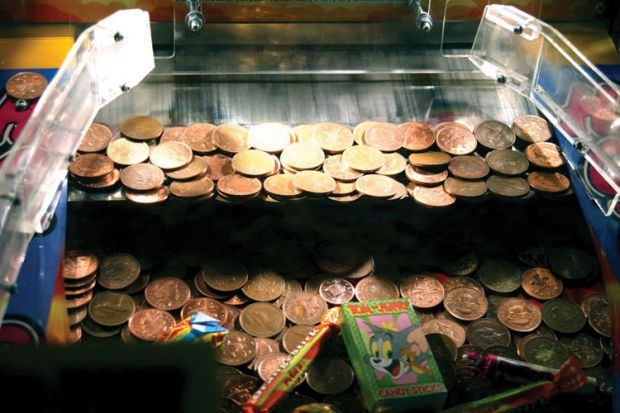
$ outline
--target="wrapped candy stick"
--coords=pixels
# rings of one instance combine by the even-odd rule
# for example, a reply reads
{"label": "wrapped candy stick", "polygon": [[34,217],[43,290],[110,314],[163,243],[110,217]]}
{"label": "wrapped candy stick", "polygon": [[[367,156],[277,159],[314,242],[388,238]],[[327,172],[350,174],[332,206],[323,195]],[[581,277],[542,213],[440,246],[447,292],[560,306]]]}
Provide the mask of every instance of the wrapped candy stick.
{"label": "wrapped candy stick", "polygon": [[[472,364],[481,369],[481,375],[483,378],[492,379],[499,373],[506,374],[510,376],[526,378],[533,381],[542,380],[552,381],[559,370],[491,354],[484,355],[473,352],[468,352],[463,355],[463,360]],[[597,392],[611,395],[611,388],[601,386],[594,377],[586,377],[586,382],[576,392],[583,394],[593,394]]]}
{"label": "wrapped candy stick", "polygon": [[276,406],[299,382],[312,363],[317,357],[323,345],[333,334],[338,332],[341,323],[340,308],[334,307],[325,313],[320,324],[316,326],[274,373],[256,392],[243,407],[244,413],[266,413]]}
{"label": "wrapped candy stick", "polygon": [[172,328],[162,335],[157,341],[158,343],[175,342],[196,342],[200,341],[210,343],[213,348],[219,346],[228,332],[228,330],[220,325],[220,321],[201,312],[199,312],[179,322]]}
{"label": "wrapped candy stick", "polygon": [[533,404],[557,394],[575,391],[587,382],[587,376],[579,366],[575,357],[571,357],[557,372],[551,381],[541,381],[506,391],[472,402],[459,405],[443,411],[443,413],[498,413],[518,410],[528,405]]}

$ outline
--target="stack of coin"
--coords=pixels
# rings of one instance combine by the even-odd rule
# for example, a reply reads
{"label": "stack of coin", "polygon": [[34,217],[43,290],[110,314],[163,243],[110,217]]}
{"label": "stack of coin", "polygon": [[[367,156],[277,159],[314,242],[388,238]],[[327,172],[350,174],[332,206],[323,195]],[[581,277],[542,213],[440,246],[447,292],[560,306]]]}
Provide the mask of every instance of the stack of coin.
{"label": "stack of coin", "polygon": [[[241,125],[201,123],[164,128],[156,119],[146,116],[134,116],[122,120],[119,135],[114,140],[108,127],[93,123],[79,149],[80,155],[70,166],[71,174],[82,188],[92,190],[112,190],[120,178],[126,198],[136,203],[158,203],[166,200],[171,192],[176,198],[191,200],[214,199],[224,202],[240,202],[259,197],[268,202],[280,202],[305,198],[322,198],[341,203],[367,199],[399,200],[410,195],[417,204],[431,208],[452,206],[458,199],[474,202],[488,199],[491,195],[512,199],[528,199],[538,192],[547,197],[559,198],[572,194],[569,179],[559,169],[563,164],[559,146],[547,141],[551,135],[545,119],[525,114],[514,119],[512,127],[496,120],[483,120],[472,130],[459,122],[442,122],[433,127],[423,122],[412,121],[397,125],[376,121],[361,122],[351,131],[347,126],[329,122],[291,127],[284,124],[271,122],[254,125],[247,129]],[[516,149],[517,137],[529,144],[523,153]],[[122,175],[119,168],[131,169]],[[111,161],[99,152],[105,151]],[[140,165],[149,161],[149,167]]]}
{"label": "stack of coin", "polygon": [[62,270],[64,282],[64,288],[68,313],[69,323],[71,327],[71,336],[76,341],[80,341],[82,334],[82,329],[79,325],[87,315],[87,307],[93,296],[93,291],[97,281],[97,272],[99,264],[97,256],[82,250],[70,250],[65,253]]}

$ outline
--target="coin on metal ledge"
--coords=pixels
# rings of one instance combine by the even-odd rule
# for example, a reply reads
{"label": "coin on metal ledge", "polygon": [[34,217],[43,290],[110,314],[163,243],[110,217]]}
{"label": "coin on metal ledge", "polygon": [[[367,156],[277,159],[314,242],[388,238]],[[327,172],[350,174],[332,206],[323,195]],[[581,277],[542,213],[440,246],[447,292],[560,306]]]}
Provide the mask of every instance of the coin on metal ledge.
{"label": "coin on metal ledge", "polygon": [[283,304],[282,308],[287,319],[296,324],[314,325],[320,322],[321,318],[328,308],[326,302],[318,293],[304,292],[294,292],[288,295]]}
{"label": "coin on metal ledge", "polygon": [[271,301],[275,300],[285,292],[286,284],[284,277],[277,272],[264,268],[254,268],[249,271],[249,278],[247,283],[242,288],[243,293],[254,301]]}
{"label": "coin on metal ledge", "polygon": [[164,183],[165,177],[163,171],[155,165],[141,163],[125,167],[121,173],[120,180],[124,186],[130,189],[138,191],[146,191],[158,188]]}
{"label": "coin on metal ledge", "polygon": [[440,129],[436,134],[436,144],[441,150],[452,155],[466,155],[471,153],[476,149],[477,141],[474,135],[467,129],[458,127],[448,126]]}
{"label": "coin on metal ledge", "polygon": [[163,129],[162,124],[155,118],[148,116],[133,116],[124,119],[120,125],[120,130],[123,135],[134,140],[150,140],[155,139],[162,135]]}
{"label": "coin on metal ledge", "polygon": [[465,329],[458,323],[452,320],[439,318],[435,318],[426,321],[421,325],[425,335],[437,333],[445,335],[451,338],[455,343],[458,348],[464,345],[466,338]]}
{"label": "coin on metal ledge", "polygon": [[466,329],[466,333],[467,341],[471,344],[479,347],[485,350],[494,346],[506,346],[510,345],[511,337],[509,330],[495,319],[487,318],[483,318],[471,322]]}
{"label": "coin on metal ledge", "polygon": [[529,167],[529,162],[523,154],[517,151],[509,149],[502,149],[498,150],[494,150],[486,154],[485,158],[490,168],[494,171],[501,174],[513,176],[525,173]]}
{"label": "coin on metal ledge", "polygon": [[442,183],[447,179],[449,174],[447,170],[439,171],[440,172],[426,170],[420,167],[409,164],[406,167],[405,172],[407,179],[415,184],[426,185],[437,185]]}
{"label": "coin on metal ledge", "polygon": [[288,126],[280,123],[269,122],[252,126],[249,130],[248,137],[248,147],[253,148],[270,153],[279,153],[293,141],[294,133]]}
{"label": "coin on metal ledge", "polygon": [[398,182],[392,178],[387,176],[375,174],[369,174],[358,178],[355,184],[355,187],[358,192],[374,198],[389,198],[394,196],[398,191]]}
{"label": "coin on metal ledge", "polygon": [[443,166],[449,164],[451,157],[448,153],[433,151],[427,151],[429,152],[414,153],[410,154],[408,158],[410,164],[414,166],[422,167],[423,168],[427,167],[431,168]]}
{"label": "coin on metal ledge", "polygon": [[235,174],[222,177],[217,183],[217,188],[220,193],[230,197],[250,197],[260,193],[262,186],[261,181],[255,178],[250,178]]}
{"label": "coin on metal ledge", "polygon": [[322,282],[319,287],[319,295],[328,303],[338,305],[351,301],[355,295],[355,288],[351,282],[342,278],[328,278]]}
{"label": "coin on metal ledge", "polygon": [[358,301],[363,301],[386,300],[399,298],[400,293],[398,287],[389,279],[379,276],[371,275],[360,280],[356,287],[355,294]]}
{"label": "coin on metal ledge", "polygon": [[132,298],[127,294],[110,291],[104,291],[95,295],[88,305],[88,311],[91,318],[98,324],[109,327],[121,325],[128,321],[135,311],[135,304]]}
{"label": "coin on metal ledge", "polygon": [[62,274],[64,279],[77,280],[82,280],[94,274],[97,270],[99,266],[99,262],[96,255],[86,251],[80,250],[68,250],[65,254],[63,262],[63,270]]}
{"label": "coin on metal ledge", "polygon": [[523,348],[523,356],[526,362],[556,369],[560,368],[568,359],[570,355],[566,347],[560,342],[549,337],[543,336],[533,338],[526,343]]}
{"label": "coin on metal ledge", "polygon": [[351,131],[345,126],[329,122],[322,122],[313,125],[310,131],[309,136],[310,141],[316,144],[325,151],[331,153],[340,153],[353,145],[354,137]]}
{"label": "coin on metal ledge", "polygon": [[158,339],[164,334],[174,327],[175,323],[176,323],[174,317],[169,313],[165,311],[156,309],[145,309],[136,312],[129,320],[128,327],[132,335],[143,341],[154,341]]}
{"label": "coin on metal ledge", "polygon": [[321,166],[325,159],[325,155],[322,149],[317,145],[313,143],[307,143],[299,142],[286,146],[279,157],[283,167],[292,169],[298,171],[315,169]]}
{"label": "coin on metal ledge", "polygon": [[359,145],[365,145],[364,136],[366,130],[373,126],[377,124],[379,122],[373,121],[367,121],[359,124],[354,127],[353,131],[354,139],[358,146]]}
{"label": "coin on metal ledge", "polygon": [[282,310],[270,303],[262,302],[257,302],[249,305],[244,308],[239,318],[239,322],[243,330],[254,337],[273,337],[282,331],[285,326],[286,320]]}
{"label": "coin on metal ledge", "polygon": [[82,140],[77,152],[88,153],[100,152],[106,149],[109,144],[113,139],[113,135],[110,129],[105,125],[98,123],[92,123]]}
{"label": "coin on metal ledge", "polygon": [[98,282],[102,287],[115,290],[125,288],[133,283],[139,277],[140,271],[140,265],[137,259],[132,255],[124,253],[117,253],[106,256],[100,263],[99,270]]}
{"label": "coin on metal ledge", "polygon": [[124,194],[127,199],[132,202],[139,204],[155,204],[163,202],[167,200],[169,195],[169,190],[167,186],[163,185],[153,190],[145,191],[133,191],[126,189],[124,190]]}
{"label": "coin on metal ledge", "polygon": [[381,175],[392,176],[392,177],[398,175],[404,171],[407,165],[407,161],[403,156],[398,153],[394,152],[395,153],[389,153],[385,155],[385,159],[384,164],[376,173]]}
{"label": "coin on metal ledge", "polygon": [[508,328],[514,331],[522,333],[534,331],[541,324],[541,313],[537,306],[533,304],[529,301],[523,298],[507,298],[496,308],[497,317],[500,322]]}
{"label": "coin on metal ledge", "polygon": [[187,181],[176,181],[171,183],[169,188],[171,193],[177,197],[188,199],[193,199],[211,195],[214,191],[215,186],[212,180],[206,177],[199,178]]}
{"label": "coin on metal ledge", "polygon": [[485,288],[493,292],[504,294],[510,293],[516,291],[521,285],[521,271],[518,266],[509,261],[497,259],[485,262],[480,267],[478,271],[478,278]]}
{"label": "coin on metal ledge", "polygon": [[237,153],[233,156],[232,161],[233,167],[237,173],[252,177],[261,177],[266,175],[273,171],[275,167],[275,161],[273,156],[261,150],[249,149],[251,150],[244,150]]}
{"label": "coin on metal ledge", "polygon": [[326,195],[332,193],[336,187],[336,183],[334,179],[328,175],[318,171],[301,171],[293,176],[293,185],[299,190],[316,195]]}
{"label": "coin on metal ledge", "polygon": [[550,193],[561,193],[567,191],[570,187],[570,180],[565,175],[558,172],[552,172],[532,171],[527,178],[528,182],[533,189],[541,192]]}
{"label": "coin on metal ledge", "polygon": [[530,191],[530,185],[525,179],[513,177],[505,177],[497,175],[493,175],[488,178],[486,182],[489,190],[493,194],[509,198],[516,198],[526,196]]}
{"label": "coin on metal ledge", "polygon": [[127,166],[143,162],[148,159],[150,150],[148,144],[145,142],[134,142],[124,138],[120,138],[112,141],[108,146],[106,152],[107,156],[113,160],[117,165]]}
{"label": "coin on metal ledge", "polygon": [[408,150],[415,151],[423,151],[429,149],[435,142],[435,133],[431,127],[427,124],[419,122],[412,121],[404,123],[399,126],[405,136],[405,141],[403,147]]}
{"label": "coin on metal ledge", "polygon": [[229,366],[239,366],[247,364],[255,357],[256,351],[255,343],[252,336],[244,332],[238,331],[230,331],[224,338],[222,343],[215,351],[215,360],[221,364]]}
{"label": "coin on metal ledge", "polygon": [[146,288],[144,294],[148,303],[155,308],[168,311],[179,309],[190,299],[191,293],[189,286],[184,281],[174,277],[163,277],[150,282]]}
{"label": "coin on metal ledge", "polygon": [[522,288],[531,297],[541,300],[548,300],[559,297],[563,290],[563,284],[561,280],[553,275],[553,274],[549,269],[541,267],[535,267],[525,270],[522,274]]}
{"label": "coin on metal ledge", "polygon": [[326,174],[339,181],[346,182],[353,182],[360,177],[363,176],[363,173],[347,168],[343,165],[342,160],[342,155],[333,155],[327,158],[326,158],[323,164],[323,170]]}
{"label": "coin on metal ledge", "polygon": [[5,85],[5,87],[7,94],[15,99],[31,100],[37,98],[42,95],[48,84],[47,79],[42,75],[36,72],[19,72],[9,78]]}
{"label": "coin on metal ledge", "polygon": [[487,176],[489,172],[489,167],[484,159],[477,156],[467,155],[460,155],[462,156],[457,156],[451,159],[447,169],[456,177],[469,180],[476,180],[481,179]]}
{"label": "coin on metal ledge", "polygon": [[211,135],[213,144],[221,150],[230,153],[236,153],[244,150],[249,149],[248,140],[248,130],[245,128],[239,125],[229,123],[220,125],[215,128]]}
{"label": "coin on metal ledge", "polygon": [[458,319],[466,321],[470,321],[478,319],[484,316],[488,309],[488,303],[486,297],[479,291],[475,289],[466,287],[457,287],[446,293],[443,302],[446,309],[452,316]]}
{"label": "coin on metal ledge", "polygon": [[535,143],[549,140],[551,137],[551,132],[547,123],[545,120],[537,116],[529,115],[523,115],[514,119],[512,126],[512,129],[519,138],[527,142]]}
{"label": "coin on metal ledge", "polygon": [[177,180],[186,180],[195,178],[200,177],[206,174],[208,169],[207,162],[203,157],[198,156],[194,156],[191,162],[187,165],[183,167],[177,169],[166,171],[165,173],[167,177]]}
{"label": "coin on metal ledge", "polygon": [[404,278],[400,281],[399,289],[403,298],[407,298],[413,307],[418,308],[432,308],[440,304],[444,298],[444,290],[443,286],[436,278],[431,275],[421,274],[416,275],[411,275]]}
{"label": "coin on metal ledge", "polygon": [[467,198],[475,198],[483,196],[487,193],[487,185],[485,181],[474,181],[451,177],[449,177],[443,184],[445,191],[450,194],[455,196]]}
{"label": "coin on metal ledge", "polygon": [[[212,140],[212,133],[216,127],[215,125],[207,123],[197,123],[184,128],[180,137],[179,142],[182,142],[188,145],[194,152],[201,153],[207,153],[215,151],[217,149]],[[160,143],[166,143],[162,136]]]}
{"label": "coin on metal ledge", "polygon": [[284,333],[282,341],[282,345],[286,352],[290,354],[298,347],[300,343],[306,339],[308,335],[315,327],[311,325],[295,325],[291,327]]}
{"label": "coin on metal ledge", "polygon": [[564,164],[560,147],[554,143],[546,142],[539,142],[528,145],[525,149],[525,155],[531,163],[542,168],[549,168],[551,169],[558,168]]}
{"label": "coin on metal ledge", "polygon": [[160,144],[152,148],[149,156],[151,163],[165,170],[177,169],[187,165],[193,160],[193,154],[191,148],[184,143],[178,142],[165,142],[167,143]]}
{"label": "coin on metal ledge", "polygon": [[106,176],[113,172],[114,166],[113,162],[108,156],[97,154],[86,154],[77,157],[69,166],[69,170],[72,175],[80,179],[87,180],[95,180]]}
{"label": "coin on metal ledge", "polygon": [[406,137],[401,128],[393,124],[380,122],[372,126],[365,131],[364,138],[365,144],[373,147],[385,152],[393,152],[399,150],[405,143]]}
{"label": "coin on metal ledge", "polygon": [[545,324],[553,330],[565,334],[571,334],[579,331],[586,325],[586,318],[583,312],[579,306],[563,298],[556,298],[545,303],[542,308],[542,318]]}
{"label": "coin on metal ledge", "polygon": [[409,192],[416,203],[426,207],[446,207],[456,203],[456,197],[446,192],[443,185],[432,187],[427,187],[410,183],[409,185],[415,185],[411,191]]}
{"label": "coin on metal ledge", "polygon": [[247,267],[239,261],[229,258],[221,258],[211,262],[204,267],[202,271],[204,279],[208,286],[218,291],[229,292],[237,290],[243,287],[248,281],[249,277]]}
{"label": "coin on metal ledge", "polygon": [[516,136],[513,130],[507,125],[501,122],[494,120],[487,120],[478,124],[474,129],[474,134],[479,143],[483,146],[489,149],[506,149],[512,146],[516,140]]}
{"label": "coin on metal ledge", "polygon": [[277,197],[288,198],[293,198],[298,196],[302,194],[301,190],[297,189],[293,183],[293,175],[288,175],[282,174],[280,175],[274,175],[267,178],[263,181],[263,186],[266,192],[273,196]]}
{"label": "coin on metal ledge", "polygon": [[385,157],[381,151],[375,148],[365,145],[353,146],[344,151],[342,158],[343,167],[353,169],[360,172],[374,172],[380,169],[384,165]]}

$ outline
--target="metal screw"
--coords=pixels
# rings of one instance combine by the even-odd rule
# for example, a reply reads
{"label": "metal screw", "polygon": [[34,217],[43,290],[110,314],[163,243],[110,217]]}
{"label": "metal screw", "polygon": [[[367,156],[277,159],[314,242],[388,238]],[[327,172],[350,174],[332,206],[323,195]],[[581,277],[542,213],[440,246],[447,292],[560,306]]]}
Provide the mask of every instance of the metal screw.
{"label": "metal screw", "polygon": [[497,80],[498,83],[502,84],[506,83],[507,80],[505,76],[500,74],[501,75],[498,75],[496,80]]}
{"label": "metal screw", "polygon": [[18,99],[15,103],[16,109],[17,112],[21,112],[25,111],[28,107],[28,103],[26,100],[22,99]]}
{"label": "metal screw", "polygon": [[581,151],[584,150],[584,145],[583,143],[579,141],[575,141],[573,145],[574,147],[577,151]]}
{"label": "metal screw", "polygon": [[126,92],[130,90],[130,87],[124,84],[120,87],[122,92]]}
{"label": "metal screw", "polygon": [[124,38],[124,37],[120,32],[116,32],[114,36],[114,38],[115,42],[119,42],[123,40]]}
{"label": "metal screw", "polygon": [[73,161],[75,158],[76,157],[72,154],[68,154],[66,159],[68,163],[74,162]]}
{"label": "metal screw", "polygon": [[522,34],[524,30],[523,26],[520,25],[513,28],[513,32],[518,35],[520,35]]}

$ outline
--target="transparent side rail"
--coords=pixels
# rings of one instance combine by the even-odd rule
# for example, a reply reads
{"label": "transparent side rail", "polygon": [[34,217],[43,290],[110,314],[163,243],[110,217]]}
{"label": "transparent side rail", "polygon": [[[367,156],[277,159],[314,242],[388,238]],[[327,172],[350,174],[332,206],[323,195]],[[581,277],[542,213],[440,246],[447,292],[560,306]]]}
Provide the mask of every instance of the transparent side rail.
{"label": "transparent side rail", "polygon": [[14,287],[28,244],[54,200],[60,184],[66,175],[68,166],[84,134],[100,108],[137,84],[154,68],[154,62],[148,13],[137,9],[120,11],[99,22],[81,34],[59,70],[40,99],[32,116],[0,169],[0,322],[4,315],[11,291]]}
{"label": "transparent side rail", "polygon": [[511,6],[491,5],[486,8],[473,45],[469,59],[484,73],[530,99],[555,127],[559,129],[578,152],[579,157],[568,157],[569,163],[583,182],[591,197],[608,217],[617,209],[620,196],[620,107],[618,100],[620,90],[559,32],[547,24]]}

